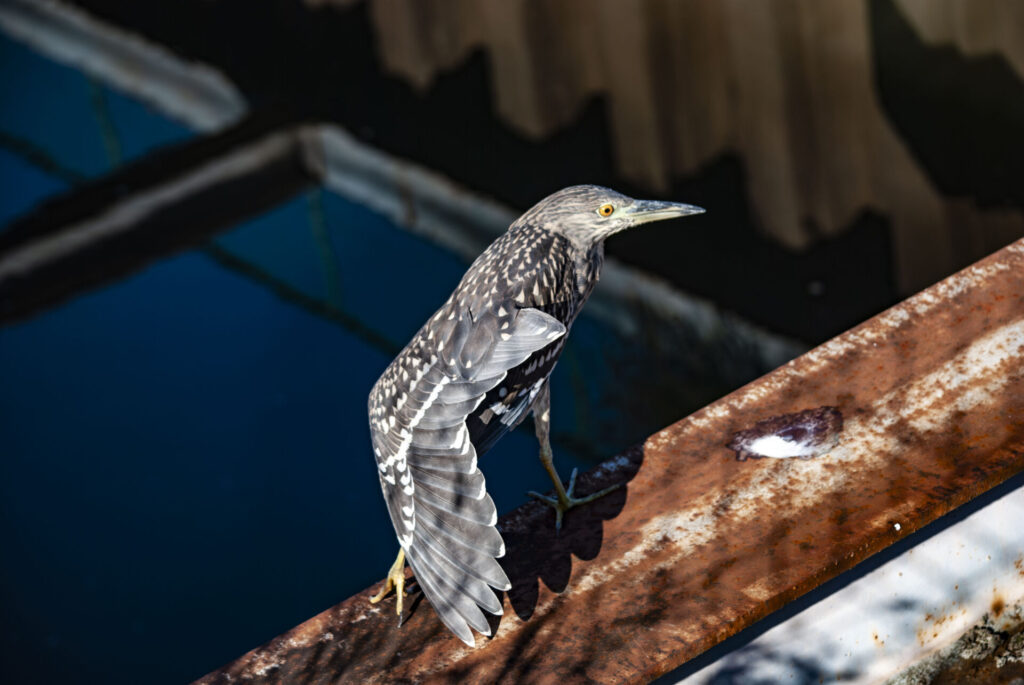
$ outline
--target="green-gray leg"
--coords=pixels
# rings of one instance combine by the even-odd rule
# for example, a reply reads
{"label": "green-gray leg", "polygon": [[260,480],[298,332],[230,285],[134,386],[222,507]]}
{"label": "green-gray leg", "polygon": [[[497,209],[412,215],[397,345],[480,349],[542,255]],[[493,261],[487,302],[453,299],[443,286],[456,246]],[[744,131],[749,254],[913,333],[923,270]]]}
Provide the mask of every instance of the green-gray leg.
{"label": "green-gray leg", "polygon": [[531,491],[526,494],[545,503],[554,508],[556,515],[556,531],[560,530],[564,514],[570,509],[593,501],[617,489],[621,484],[614,485],[587,496],[579,498],[573,496],[578,469],[573,469],[569,482],[568,488],[565,488],[554,466],[549,436],[550,432],[550,397],[549,380],[545,382],[533,404],[532,409],[536,435],[540,445],[540,459],[554,485],[555,491],[554,497]]}

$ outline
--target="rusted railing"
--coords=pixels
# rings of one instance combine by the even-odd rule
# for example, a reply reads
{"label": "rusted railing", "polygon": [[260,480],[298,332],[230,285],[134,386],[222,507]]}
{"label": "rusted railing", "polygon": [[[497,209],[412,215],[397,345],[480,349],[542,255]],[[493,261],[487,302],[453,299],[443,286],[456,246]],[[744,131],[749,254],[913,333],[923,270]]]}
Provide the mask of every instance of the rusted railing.
{"label": "rusted railing", "polygon": [[[392,603],[369,605],[370,588],[200,680],[207,684],[243,681],[334,682],[426,681],[477,682],[643,682],[668,671],[795,598],[1024,469],[1024,239],[932,287],[649,438],[646,443],[598,467],[582,480],[582,492],[620,481],[627,487],[587,509],[571,513],[560,537],[554,534],[550,512],[535,504],[524,505],[501,520],[509,554],[502,560],[513,583],[494,636],[469,649],[445,630],[428,604],[420,602],[401,628],[396,626]],[[738,459],[726,446],[736,432],[776,415],[822,406],[836,406],[844,418],[838,445],[822,456],[809,459]]]}

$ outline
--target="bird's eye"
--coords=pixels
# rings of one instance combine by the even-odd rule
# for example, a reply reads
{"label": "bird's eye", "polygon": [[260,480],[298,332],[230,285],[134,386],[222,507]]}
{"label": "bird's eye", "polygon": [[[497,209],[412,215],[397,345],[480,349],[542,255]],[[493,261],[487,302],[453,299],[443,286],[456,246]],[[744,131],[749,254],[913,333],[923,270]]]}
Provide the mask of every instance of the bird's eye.
{"label": "bird's eye", "polygon": [[611,215],[614,211],[614,207],[611,203],[601,205],[598,210],[599,215],[606,217]]}

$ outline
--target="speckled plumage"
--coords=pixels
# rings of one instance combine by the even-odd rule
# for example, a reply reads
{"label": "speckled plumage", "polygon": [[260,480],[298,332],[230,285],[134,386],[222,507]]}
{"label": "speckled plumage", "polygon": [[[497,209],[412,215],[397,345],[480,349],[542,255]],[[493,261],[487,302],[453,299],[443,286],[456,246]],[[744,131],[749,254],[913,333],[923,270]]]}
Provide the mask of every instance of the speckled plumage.
{"label": "speckled plumage", "polygon": [[[446,625],[463,640],[472,645],[471,627],[487,635],[490,630],[481,609],[500,615],[501,605],[490,588],[509,589],[509,581],[496,559],[504,554],[504,545],[495,526],[497,515],[476,461],[503,435],[523,420],[543,388],[562,350],[566,334],[596,284],[603,260],[603,239],[638,222],[635,205],[661,206],[665,203],[642,203],[600,186],[573,186],[547,197],[522,216],[473,263],[453,293],[389,365],[371,391],[368,405],[372,440],[383,492],[398,538],[420,586]],[[599,207],[613,204],[612,216],[601,216]]]}

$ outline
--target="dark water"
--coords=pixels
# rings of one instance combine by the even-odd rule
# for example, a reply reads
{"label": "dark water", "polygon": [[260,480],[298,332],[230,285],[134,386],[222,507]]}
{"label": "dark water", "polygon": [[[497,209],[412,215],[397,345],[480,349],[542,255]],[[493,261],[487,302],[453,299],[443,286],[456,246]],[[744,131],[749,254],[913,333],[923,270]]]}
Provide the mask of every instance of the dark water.
{"label": "dark water", "polygon": [[[197,677],[380,579],[397,549],[375,474],[366,424],[366,395],[392,355],[445,298],[467,265],[451,255],[398,229],[376,214],[316,188],[216,238],[215,244],[156,263],[142,272],[0,331],[0,542],[3,546],[0,662],[9,682],[182,682]],[[17,216],[45,198],[158,146],[193,135],[154,111],[1,39],[0,65],[16,82],[5,84],[0,112],[1,219]],[[591,464],[578,453],[607,456],[658,427],[617,422],[613,373],[604,360],[633,354],[610,332],[581,319],[556,377],[553,413],[555,434],[573,437],[575,450],[559,444],[555,458],[566,477],[573,466]],[[500,512],[519,505],[526,490],[548,486],[528,422],[481,461]],[[309,303],[326,303],[343,317],[315,314]]]}
{"label": "dark water", "polygon": [[48,61],[0,33],[0,70],[3,80],[0,96],[0,230],[12,218],[31,208],[44,198],[85,179],[98,176],[159,146],[183,140],[193,135],[188,129],[74,70]]}
{"label": "dark water", "polygon": [[[47,662],[75,678],[136,681],[128,669],[158,662],[166,665],[166,683],[196,676],[374,582],[395,552],[395,543],[380,495],[365,427],[365,395],[389,358],[339,327],[302,311],[201,255],[191,254],[166,261],[117,286],[82,298],[0,335],[0,430],[5,447],[2,465],[5,615],[7,663]],[[500,509],[517,505],[525,488],[545,485],[530,438],[521,431],[505,440],[483,465]],[[178,657],[165,663],[170,646]]]}

